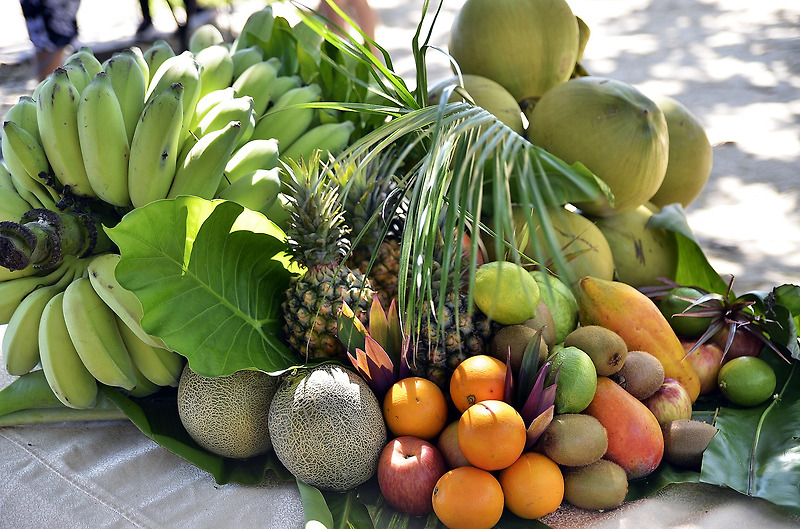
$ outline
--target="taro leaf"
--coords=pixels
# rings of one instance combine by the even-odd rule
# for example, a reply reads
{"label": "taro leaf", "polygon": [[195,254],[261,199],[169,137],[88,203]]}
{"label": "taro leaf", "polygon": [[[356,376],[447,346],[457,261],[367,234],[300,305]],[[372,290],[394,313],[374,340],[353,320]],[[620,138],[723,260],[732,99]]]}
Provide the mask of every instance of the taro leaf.
{"label": "taro leaf", "polygon": [[648,223],[648,227],[659,227],[675,233],[678,252],[678,261],[675,280],[679,284],[699,287],[707,291],[725,295],[727,285],[721,277],[708,262],[699,244],[693,234],[689,226],[682,207],[678,202],[663,207],[660,212],[653,215]]}
{"label": "taro leaf", "polygon": [[[757,326],[769,334],[770,341],[778,350],[782,356],[786,357],[790,355],[796,359],[800,359],[800,347],[798,340],[795,313],[789,308],[779,302],[776,295],[777,289],[772,292],[750,292],[737,299],[743,301],[755,301],[753,307],[757,314],[764,316]],[[785,285],[781,286],[784,298],[791,302],[791,298],[787,295],[789,291],[785,288],[791,285]],[[794,289],[800,290],[799,286]]]}
{"label": "taro leaf", "polygon": [[350,529],[373,529],[375,526],[366,507],[358,497],[355,489],[344,493],[332,492],[322,492],[333,516],[335,528]]}
{"label": "taro leaf", "polygon": [[149,333],[162,339],[171,348],[187,358],[192,369],[202,375],[212,377],[228,375],[240,369],[257,369],[274,374],[293,365],[295,360],[280,338],[280,303],[290,278],[284,233],[263,215],[245,209],[234,202],[206,200],[189,196],[182,196],[174,199],[157,201],[129,212],[108,234],[120,249],[121,258],[116,270],[117,278],[122,285],[136,294],[143,306],[142,326]]}
{"label": "taro leaf", "polygon": [[279,461],[272,451],[264,455],[244,460],[226,458],[210,453],[198,445],[189,435],[183,427],[178,414],[176,400],[176,389],[167,387],[150,397],[142,399],[130,399],[114,388],[101,385],[101,390],[110,400],[116,404],[143,434],[169,451],[190,463],[212,474],[217,484],[237,483],[245,485],[259,484],[264,480],[267,470],[272,469],[280,480],[289,480],[294,478]]}
{"label": "taro leaf", "polygon": [[318,527],[328,529],[333,529],[334,525],[333,516],[321,491],[315,487],[297,479],[296,481],[299,489],[304,516],[305,527],[309,528]]}
{"label": "taro leaf", "polygon": [[629,484],[628,493],[625,498],[625,502],[635,500],[649,496],[667,486],[672,484],[681,483],[695,483],[700,481],[700,473],[694,470],[677,467],[664,462],[653,472],[644,478],[630,481]]}
{"label": "taro leaf", "polygon": [[800,481],[800,384],[797,360],[788,365],[776,355],[761,355],[776,370],[779,393],[775,398],[760,406],[749,408],[724,407],[719,410],[715,425],[719,430],[704,454],[701,476],[701,482],[730,487],[740,493],[765,499],[795,514],[800,514],[800,490],[797,485]]}

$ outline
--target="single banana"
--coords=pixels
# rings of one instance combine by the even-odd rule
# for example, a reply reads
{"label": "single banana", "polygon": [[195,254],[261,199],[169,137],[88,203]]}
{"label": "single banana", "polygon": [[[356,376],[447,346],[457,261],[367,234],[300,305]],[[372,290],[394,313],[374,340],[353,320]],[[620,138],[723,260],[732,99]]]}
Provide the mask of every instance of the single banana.
{"label": "single banana", "polygon": [[238,78],[245,69],[264,60],[263,49],[259,45],[254,45],[249,47],[240,49],[230,54],[234,66],[233,75],[234,80]]}
{"label": "single banana", "polygon": [[262,43],[266,43],[270,40],[274,23],[274,16],[272,6],[266,5],[265,7],[251,14],[246,20],[238,37],[234,39],[231,48],[231,54],[241,49]]}
{"label": "single banana", "polygon": [[116,321],[116,315],[108,305],[97,295],[88,277],[82,277],[72,282],[64,292],[63,303],[64,318],[71,340],[83,363],[96,380],[104,384],[129,390],[136,386],[136,377],[130,356],[120,334]]}
{"label": "single banana", "polygon": [[280,67],[280,62],[276,59],[259,62],[251,66],[246,70],[233,82],[232,87],[235,89],[237,96],[249,96],[253,98],[254,102],[254,110],[257,118],[261,116],[265,111],[271,100],[273,87],[275,81]]}
{"label": "single banana", "polygon": [[[0,163],[0,197],[3,197],[0,201],[0,221],[9,221],[18,222],[22,216],[34,207],[18,193],[11,176],[4,164]],[[6,269],[0,267],[0,281],[3,280],[3,273]]]}
{"label": "single banana", "polygon": [[220,30],[214,25],[210,23],[206,23],[195,28],[191,33],[188,43],[188,48],[192,53],[196,55],[209,47],[223,43],[225,39]]}
{"label": "single banana", "polygon": [[184,357],[177,353],[170,350],[148,344],[141,340],[134,330],[129,327],[119,318],[118,325],[121,335],[131,357],[133,364],[144,377],[152,383],[158,386],[177,386],[184,363]]}
{"label": "single banana", "polygon": [[95,291],[120,319],[144,342],[151,346],[166,349],[166,345],[161,339],[147,334],[141,326],[141,319],[143,315],[143,308],[135,294],[121,286],[115,277],[115,269],[120,260],[120,254],[106,253],[92,258],[87,268],[88,274],[91,284]]}
{"label": "single banana", "polygon": [[98,391],[97,381],[85,366],[72,342],[65,320],[64,301],[65,293],[61,292],[55,295],[44,308],[38,330],[38,341],[41,363],[47,382],[60,401],[66,406],[79,409],[93,406],[96,402]]}
{"label": "single banana", "polygon": [[240,178],[222,190],[219,194],[219,198],[235,202],[253,211],[266,212],[273,204],[277,200],[281,185],[279,174],[280,169],[276,167],[272,169],[258,169]]}
{"label": "single banana", "polygon": [[278,77],[273,85],[272,98],[273,103],[282,97],[287,92],[290,90],[301,87],[302,83],[302,79],[296,75],[284,75]]}
{"label": "single banana", "polygon": [[[101,70],[81,95],[77,113],[78,129],[82,155],[88,178],[93,190],[98,197],[109,204],[122,207],[130,205],[130,198],[128,192],[128,169],[130,150],[123,113],[109,76]],[[137,72],[138,67],[131,65]]]}
{"label": "single banana", "polygon": [[135,59],[136,62],[139,66],[145,80],[145,92],[150,78],[150,69],[147,61],[144,56],[144,54],[140,47],[136,46],[132,46],[120,51],[119,54],[129,56]]}
{"label": "single banana", "polygon": [[10,173],[13,184],[17,191],[18,195],[37,207],[52,209],[59,198],[58,192],[46,184],[51,178],[49,174],[50,167],[43,149],[31,134],[11,121],[6,121],[3,126],[3,134],[1,142],[4,160]]}
{"label": "single banana", "polygon": [[355,128],[354,122],[344,121],[339,123],[328,123],[319,125],[309,130],[282,152],[281,160],[285,161],[289,159],[297,161],[310,159],[316,150],[322,151],[322,159],[326,158],[328,153],[335,156],[344,150],[349,143],[350,137]]}
{"label": "single banana", "polygon": [[194,130],[194,134],[198,139],[213,131],[219,130],[225,127],[232,121],[239,121],[241,125],[236,143],[237,147],[247,142],[252,135],[255,125],[255,114],[253,97],[243,96],[241,97],[236,97],[230,100],[223,100],[209,110],[206,114],[200,121]]}
{"label": "single banana", "polygon": [[321,94],[321,87],[315,83],[290,90],[278,99],[270,110],[259,119],[253,132],[252,139],[268,139],[273,138],[278,140],[281,150],[285,150],[288,146],[306,132],[313,121],[316,110],[312,108],[295,108],[294,105],[308,104],[317,101]]}
{"label": "single banana", "polygon": [[272,139],[252,139],[235,151],[226,165],[225,170],[225,175],[228,181],[232,183],[247,174],[259,169],[271,169],[278,166],[279,148],[278,140]]}
{"label": "single banana", "polygon": [[4,121],[13,121],[35,137],[37,141],[41,144],[41,138],[39,132],[37,118],[37,103],[30,95],[22,95],[15,104],[10,107],[5,116]]}
{"label": "single banana", "polygon": [[109,78],[120,107],[122,114],[129,145],[132,140],[135,129],[144,107],[147,82],[144,72],[138,62],[135,54],[131,51],[125,50],[129,53],[122,52],[116,53],[106,62],[103,70]]}
{"label": "single banana", "polygon": [[90,83],[92,78],[79,57],[75,57],[66,62],[62,66],[67,72],[68,77],[79,94],[82,93],[86,86]]}
{"label": "single banana", "polygon": [[223,45],[217,44],[203,49],[195,55],[195,59],[201,68],[200,75],[200,83],[201,87],[200,98],[215,90],[223,89],[231,85],[233,78],[233,62],[227,49]]}
{"label": "single banana", "polygon": [[126,390],[125,393],[132,397],[141,398],[147,397],[154,394],[162,388],[155,384],[145,377],[134,363],[133,368],[136,379],[136,383],[134,387],[129,390]]}
{"label": "single banana", "polygon": [[181,137],[184,141],[188,133],[195,106],[200,98],[201,90],[200,67],[191,52],[186,51],[180,54],[165,60],[154,74],[151,80],[145,97],[148,102],[157,94],[176,83],[180,83],[183,87],[182,105],[183,111],[183,119]]}
{"label": "single banana", "polygon": [[180,83],[176,83],[155,96],[145,107],[131,143],[128,173],[128,190],[133,207],[141,207],[155,200],[165,198],[172,183],[177,166],[177,159],[181,142],[181,132],[183,120],[183,111],[182,102],[183,88]]}
{"label": "single banana", "polygon": [[77,112],[80,96],[68,77],[65,69],[57,68],[44,83],[38,100],[37,121],[44,149],[57,180],[64,186],[68,186],[73,194],[95,198],[96,196],[90,185],[81,154],[77,125]]}
{"label": "single banana", "polygon": [[91,48],[87,46],[81,46],[81,47],[64,60],[66,63],[76,58],[80,59],[90,78],[91,79],[103,69],[99,60],[95,55]]}
{"label": "single banana", "polygon": [[233,99],[236,95],[235,90],[229,86],[228,87],[210,92],[201,98],[195,107],[193,116],[190,125],[190,130],[194,131],[202,118],[215,106],[222,101]]}
{"label": "single banana", "polygon": [[143,51],[143,56],[148,67],[149,78],[148,79],[148,84],[151,82],[157,70],[165,60],[176,55],[170,44],[166,40],[160,39],[154,42],[148,49]]}
{"label": "single banana", "polygon": [[174,198],[180,195],[192,195],[207,199],[213,198],[222,178],[224,169],[234,150],[241,126],[241,122],[233,121],[221,129],[209,132],[200,138],[198,142],[191,148],[178,168],[167,198]]}
{"label": "single banana", "polygon": [[[44,150],[37,138],[24,128],[12,121],[5,121],[3,125],[3,151],[4,157],[13,150],[15,159],[21,164],[27,175],[40,183],[45,184],[51,169]],[[42,178],[41,173],[46,173]],[[53,191],[57,197],[57,192]]]}
{"label": "single banana", "polygon": [[13,313],[26,296],[38,288],[55,284],[67,273],[68,269],[62,265],[46,275],[33,275],[21,277],[5,281],[0,284],[0,325],[8,324]]}
{"label": "single banana", "polygon": [[47,303],[58,293],[64,291],[67,287],[85,268],[85,264],[72,256],[68,263],[61,264],[70,268],[59,281],[52,285],[35,289],[22,300],[14,311],[5,330],[2,341],[2,356],[5,369],[10,375],[19,376],[31,371],[40,361],[38,337],[38,331],[42,314]]}

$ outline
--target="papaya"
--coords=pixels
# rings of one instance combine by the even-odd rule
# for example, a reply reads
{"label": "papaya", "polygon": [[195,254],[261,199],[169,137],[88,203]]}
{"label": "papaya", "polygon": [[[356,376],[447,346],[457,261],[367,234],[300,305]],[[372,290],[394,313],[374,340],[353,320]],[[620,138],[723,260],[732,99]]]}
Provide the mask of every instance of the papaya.
{"label": "papaya", "polygon": [[603,457],[617,464],[623,468],[629,480],[642,478],[653,472],[661,462],[664,452],[664,440],[661,428],[655,416],[645,405],[622,388],[608,377],[599,376],[594,398],[583,413],[596,418],[606,429],[608,440],[608,449]]}
{"label": "papaya", "polygon": [[585,276],[578,281],[576,288],[576,297],[578,301],[580,325],[600,325],[617,333],[625,342],[629,351],[645,351],[656,357],[664,367],[665,376],[678,380],[687,390],[693,402],[697,399],[700,391],[700,381],[690,362],[684,359],[686,353],[678,337],[656,304],[644,294],[630,285],[620,282]]}

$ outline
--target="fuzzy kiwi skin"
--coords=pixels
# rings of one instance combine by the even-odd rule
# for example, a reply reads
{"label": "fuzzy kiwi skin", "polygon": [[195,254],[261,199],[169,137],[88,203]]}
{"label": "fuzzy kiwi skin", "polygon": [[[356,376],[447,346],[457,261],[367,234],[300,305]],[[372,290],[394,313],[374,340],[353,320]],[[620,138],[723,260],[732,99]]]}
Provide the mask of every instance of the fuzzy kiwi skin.
{"label": "fuzzy kiwi skin", "polygon": [[609,377],[629,393],[639,400],[643,400],[652,395],[660,388],[664,380],[664,369],[662,364],[655,356],[643,351],[629,351],[625,362],[620,370]]}
{"label": "fuzzy kiwi skin", "polygon": [[565,347],[574,346],[586,352],[595,364],[598,375],[609,376],[618,371],[623,365],[627,357],[628,351],[625,341],[614,331],[598,325],[588,325],[578,327],[563,339]]}
{"label": "fuzzy kiwi skin", "polygon": [[673,465],[700,470],[703,454],[717,431],[715,427],[707,423],[695,420],[678,419],[666,423],[662,428],[664,439],[664,459]]}
{"label": "fuzzy kiwi skin", "polygon": [[617,464],[605,459],[601,459],[591,464],[575,468],[565,469],[564,474],[565,487],[564,494],[564,499],[573,505],[582,509],[602,511],[615,508],[622,504],[628,491],[628,483],[625,470]]}
{"label": "fuzzy kiwi skin", "polygon": [[608,447],[608,437],[605,427],[594,416],[579,414],[562,414],[556,415],[538,441],[538,448],[559,465],[576,467],[588,465],[602,458]]}
{"label": "fuzzy kiwi skin", "polygon": [[[506,362],[509,348],[511,349],[511,363],[512,371],[515,375],[519,372],[524,354],[527,347],[536,335],[536,330],[523,324],[504,326],[497,332],[493,338],[491,346],[491,355],[505,363]],[[539,365],[543,364],[548,355],[548,347],[544,340],[543,336],[540,336]]]}

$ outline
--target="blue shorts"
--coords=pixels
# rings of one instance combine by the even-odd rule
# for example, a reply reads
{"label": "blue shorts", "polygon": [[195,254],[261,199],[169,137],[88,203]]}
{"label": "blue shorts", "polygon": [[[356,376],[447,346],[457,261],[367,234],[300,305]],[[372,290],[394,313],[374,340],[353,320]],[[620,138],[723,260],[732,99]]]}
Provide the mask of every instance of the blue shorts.
{"label": "blue shorts", "polygon": [[53,51],[64,47],[71,43],[78,35],[76,15],[80,4],[80,0],[20,0],[22,9],[30,39],[37,51]]}

